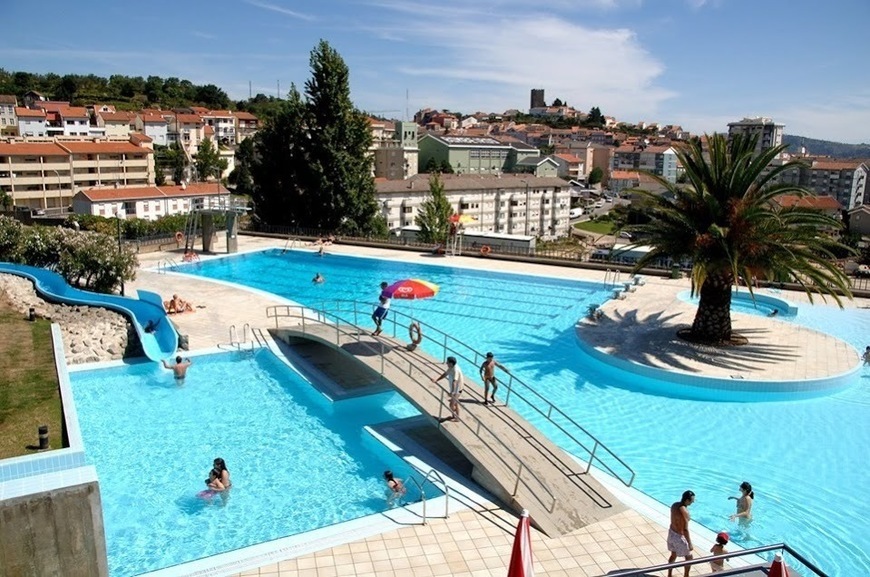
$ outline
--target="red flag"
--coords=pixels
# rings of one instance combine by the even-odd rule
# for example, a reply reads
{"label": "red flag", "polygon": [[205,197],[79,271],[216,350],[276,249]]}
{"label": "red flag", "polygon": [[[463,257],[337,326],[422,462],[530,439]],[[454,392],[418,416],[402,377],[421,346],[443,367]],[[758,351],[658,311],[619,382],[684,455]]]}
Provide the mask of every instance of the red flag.
{"label": "red flag", "polygon": [[508,577],[534,577],[534,572],[532,561],[532,554],[530,526],[528,511],[524,509],[519,520],[516,531],[511,558],[508,570]]}

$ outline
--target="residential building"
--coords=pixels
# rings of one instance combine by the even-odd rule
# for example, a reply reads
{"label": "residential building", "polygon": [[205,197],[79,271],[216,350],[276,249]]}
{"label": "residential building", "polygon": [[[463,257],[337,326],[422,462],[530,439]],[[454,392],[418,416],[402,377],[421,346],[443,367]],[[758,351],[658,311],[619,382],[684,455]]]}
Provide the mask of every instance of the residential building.
{"label": "residential building", "polygon": [[201,116],[206,126],[212,127],[214,131],[214,137],[219,144],[225,146],[235,145],[237,141],[236,138],[236,119],[232,111],[226,110],[212,110]]}
{"label": "residential building", "polygon": [[128,138],[131,131],[136,130],[136,120],[137,116],[135,113],[123,111],[119,112],[107,112],[99,111],[94,113],[97,126],[105,128],[105,136],[108,138]]}
{"label": "residential building", "polygon": [[521,174],[530,174],[539,177],[558,177],[559,164],[551,157],[547,156],[539,156],[535,157],[529,157],[517,162],[514,168],[514,173]]}
{"label": "residential building", "polygon": [[851,210],[862,204],[870,202],[867,183],[870,170],[867,163],[860,160],[837,160],[825,158],[826,159],[810,159],[810,165],[795,166],[781,174],[776,181],[784,183],[801,186],[820,196],[827,195],[836,199],[845,210]]}
{"label": "residential building", "polygon": [[[569,232],[569,215],[570,193],[568,183],[556,177],[538,178],[532,176],[506,175],[501,176],[464,174],[460,175],[441,175],[445,195],[455,212],[473,217],[476,221],[467,225],[465,229],[508,234],[539,236],[546,240],[567,236]],[[376,183],[378,199],[382,213],[392,231],[413,225],[422,205],[430,196],[428,179],[430,175],[419,174],[402,181],[383,181]]]}
{"label": "residential building", "polygon": [[480,137],[426,134],[419,141],[419,161],[424,170],[431,160],[437,165],[448,162],[456,174],[494,175],[512,171],[518,162],[527,158],[539,156],[539,151],[531,146],[514,139],[497,139],[493,137]]}
{"label": "residential building", "polygon": [[[89,131],[90,117],[86,108],[65,106],[58,109],[56,113],[57,122],[62,129],[63,136],[70,136],[89,137]],[[50,136],[52,131],[49,131]]]}
{"label": "residential building", "polygon": [[812,196],[782,195],[775,198],[773,202],[783,208],[794,207],[799,207],[815,209],[833,218],[840,220],[842,216],[841,212],[843,207],[834,197],[828,195]]}
{"label": "residential building", "polygon": [[33,107],[35,104],[47,101],[47,100],[41,93],[31,90],[24,94],[23,101],[24,107],[29,108]]}
{"label": "residential building", "polygon": [[373,173],[376,178],[384,178],[390,180],[400,180],[418,174],[418,165],[419,151],[417,137],[417,125],[412,122],[403,121],[393,122],[374,119],[370,119],[373,140],[371,150],[373,157]]}
{"label": "residential building", "polygon": [[189,157],[195,156],[198,150],[199,145],[205,138],[205,134],[204,130],[205,124],[200,115],[194,114],[177,113],[168,117],[169,122],[168,127],[168,139],[169,144],[179,142],[187,153]]}
{"label": "residential building", "polygon": [[254,135],[257,131],[259,127],[259,122],[256,116],[248,112],[238,111],[232,113],[236,122],[236,133],[237,143],[240,143],[244,140]]}
{"label": "residential building", "polygon": [[613,152],[613,148],[588,141],[564,141],[555,147],[556,154],[563,154],[572,155],[578,157],[583,163],[584,171],[581,176],[583,181],[587,178],[590,171],[596,167],[600,168],[605,176],[610,172],[611,160]]}
{"label": "residential building", "polygon": [[551,156],[558,166],[556,176],[571,180],[584,181],[586,177],[585,166],[584,160],[574,154],[558,153]]}
{"label": "residential building", "polygon": [[870,235],[870,206],[863,204],[854,208],[848,212],[848,219],[849,224],[848,229],[850,233],[866,236]]}
{"label": "residential building", "polygon": [[617,194],[621,194],[623,190],[635,189],[640,186],[640,175],[637,171],[621,170],[613,170],[610,174],[608,185],[610,190]]}
{"label": "residential building", "polygon": [[677,155],[671,146],[635,144],[622,144],[614,150],[610,167],[612,171],[637,170],[644,170],[663,177],[670,182],[676,183],[678,166]]}
{"label": "residential building", "polygon": [[756,146],[756,153],[781,145],[784,125],[775,123],[772,119],[763,117],[753,117],[751,118],[745,118],[740,121],[734,122],[728,124],[728,133],[730,137],[736,134],[755,135],[759,136]]}
{"label": "residential building", "polygon": [[63,141],[51,142],[23,142],[14,138],[0,144],[0,187],[9,190],[15,205],[39,209],[67,207],[76,189],[99,186],[147,185],[154,183],[154,164],[153,151],[145,146],[139,146],[129,142]]}
{"label": "residential building", "polygon": [[15,113],[18,124],[18,135],[22,136],[39,137],[45,137],[47,133],[46,112],[40,109],[34,109],[19,107],[15,107]]}
{"label": "residential building", "polygon": [[148,220],[154,220],[167,215],[186,214],[206,199],[230,195],[229,191],[218,183],[196,183],[196,184],[173,186],[145,186],[110,188],[92,188],[79,190],[73,198],[72,205],[74,213],[109,217],[136,218]]}
{"label": "residential building", "polygon": [[17,134],[18,123],[15,111],[18,104],[17,98],[13,95],[6,95],[0,94],[0,135],[9,134]]}
{"label": "residential building", "polygon": [[169,146],[168,129],[169,122],[162,114],[158,114],[151,111],[147,112],[143,110],[138,113],[133,123],[136,130],[143,133],[153,140],[154,145],[165,146]]}

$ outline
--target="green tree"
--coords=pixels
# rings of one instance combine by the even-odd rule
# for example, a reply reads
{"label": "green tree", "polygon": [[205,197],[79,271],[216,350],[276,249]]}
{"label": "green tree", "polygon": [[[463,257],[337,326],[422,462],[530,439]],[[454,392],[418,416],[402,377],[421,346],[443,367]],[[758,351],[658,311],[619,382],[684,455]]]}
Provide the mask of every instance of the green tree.
{"label": "green tree", "polygon": [[353,106],[350,96],[349,70],[339,54],[324,40],[312,50],[310,57],[311,78],[306,82],[304,100],[293,86],[287,101],[276,115],[270,119],[257,142],[257,162],[254,167],[256,216],[261,220],[277,224],[289,224],[340,231],[349,234],[386,234],[386,224],[377,214],[370,148],[372,139],[368,118]]}
{"label": "green tree", "polygon": [[603,170],[599,167],[593,167],[588,176],[588,184],[593,185],[602,182],[603,178]]}
{"label": "green tree", "polygon": [[595,106],[591,108],[589,113],[586,119],[585,124],[592,126],[603,126],[605,123],[604,117],[599,107]]}
{"label": "green tree", "polygon": [[2,206],[5,211],[9,210],[13,204],[13,199],[9,192],[2,188],[0,188],[0,206]]}
{"label": "green tree", "polygon": [[210,84],[196,87],[194,92],[193,99],[202,105],[211,109],[224,109],[228,108],[230,100],[226,93],[215,85]]}
{"label": "green tree", "polygon": [[169,159],[169,166],[172,168],[173,180],[176,185],[181,183],[184,179],[186,170],[188,163],[187,154],[179,142],[174,142],[170,147],[167,155]]}
{"label": "green tree", "polygon": [[[690,341],[712,344],[738,343],[745,340],[732,335],[730,309],[732,288],[739,279],[789,279],[800,284],[811,298],[813,292],[832,296],[842,307],[837,290],[851,298],[849,280],[833,261],[833,251],[845,248],[828,233],[842,228],[839,221],[819,211],[799,206],[779,207],[774,200],[785,194],[810,195],[806,189],[791,184],[776,184],[777,176],[800,163],[793,161],[773,166],[772,161],[784,150],[784,146],[773,147],[757,155],[753,152],[758,138],[715,134],[707,137],[707,151],[698,137],[677,148],[678,161],[684,167],[688,180],[687,186],[674,184],[659,176],[649,175],[668,191],[664,196],[642,191],[648,201],[650,222],[628,228],[645,236],[643,242],[653,249],[636,264],[637,269],[667,257],[677,262],[690,259],[692,263],[692,292],[701,296],[692,327],[680,334]],[[753,291],[751,281],[746,285]]]}
{"label": "green tree", "polygon": [[442,160],[437,171],[438,172],[446,174],[454,174],[454,170],[452,166],[447,159]]}
{"label": "green tree", "polygon": [[430,157],[427,162],[422,172],[429,174],[433,173],[438,172],[438,164],[434,157]]}
{"label": "green tree", "polygon": [[243,141],[236,150],[235,157],[235,168],[228,177],[229,183],[235,187],[236,194],[247,195],[251,195],[253,191],[253,182],[251,168],[255,161],[255,152],[253,140],[249,138]]}
{"label": "green tree", "polygon": [[219,152],[218,148],[214,146],[210,139],[204,139],[198,146],[197,154],[195,160],[195,165],[199,181],[205,181],[212,177],[219,178],[228,165],[226,159],[221,158]]}
{"label": "green tree", "polygon": [[421,205],[419,213],[415,218],[416,225],[420,227],[419,240],[424,243],[446,243],[450,228],[450,220],[453,210],[444,192],[444,186],[440,174],[436,172],[429,176],[429,191],[430,195]]}

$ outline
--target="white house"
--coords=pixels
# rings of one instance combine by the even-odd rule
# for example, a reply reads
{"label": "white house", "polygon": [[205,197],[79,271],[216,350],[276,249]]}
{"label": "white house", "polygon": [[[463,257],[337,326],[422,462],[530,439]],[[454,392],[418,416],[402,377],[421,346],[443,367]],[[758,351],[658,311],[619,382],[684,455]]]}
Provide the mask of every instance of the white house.
{"label": "white house", "polygon": [[236,142],[236,120],[232,112],[227,110],[212,110],[201,117],[207,126],[211,126],[215,132],[214,136],[219,144],[226,145],[234,145]]}
{"label": "white house", "polygon": [[134,122],[136,129],[151,138],[155,145],[165,146],[169,146],[168,129],[168,120],[161,114],[159,114],[142,111],[137,116]]}
{"label": "white house", "polygon": [[22,107],[18,107],[14,110],[18,120],[18,134],[21,136],[26,136],[45,137],[47,133],[46,114],[44,110],[38,109],[31,109]]}
{"label": "white house", "polygon": [[154,220],[166,215],[185,214],[211,199],[228,199],[230,192],[218,183],[196,183],[191,185],[169,186],[148,186],[121,188],[94,188],[81,190],[73,198],[73,209],[75,213],[111,217],[120,216],[127,219],[134,218]]}
{"label": "white house", "polygon": [[128,138],[130,132],[135,130],[135,121],[137,115],[130,112],[123,111],[119,112],[95,112],[97,126],[105,127],[105,136],[109,138],[116,137]]}
{"label": "white house", "polygon": [[6,133],[17,128],[17,119],[15,113],[15,109],[18,103],[16,96],[10,95],[0,94],[0,133]]}
{"label": "white house", "polygon": [[63,129],[63,136],[76,136],[85,137],[89,136],[89,125],[90,117],[85,107],[62,107],[57,112],[57,117]]}

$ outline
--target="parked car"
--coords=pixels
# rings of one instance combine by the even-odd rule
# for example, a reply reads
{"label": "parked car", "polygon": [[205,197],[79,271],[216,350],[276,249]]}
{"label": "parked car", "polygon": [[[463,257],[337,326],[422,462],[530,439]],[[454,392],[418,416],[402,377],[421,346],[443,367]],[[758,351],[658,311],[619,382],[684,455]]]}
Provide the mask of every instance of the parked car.
{"label": "parked car", "polygon": [[634,237],[628,232],[624,231],[620,231],[618,234],[618,237],[621,238],[630,240]]}
{"label": "parked car", "polygon": [[569,217],[572,218],[577,218],[583,215],[584,211],[582,207],[578,207],[570,209],[569,213]]}
{"label": "parked car", "polygon": [[602,200],[598,200],[593,206],[594,208],[599,209],[604,207],[604,201]]}

